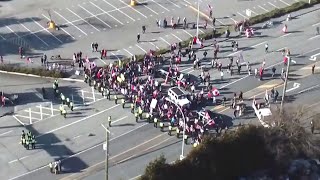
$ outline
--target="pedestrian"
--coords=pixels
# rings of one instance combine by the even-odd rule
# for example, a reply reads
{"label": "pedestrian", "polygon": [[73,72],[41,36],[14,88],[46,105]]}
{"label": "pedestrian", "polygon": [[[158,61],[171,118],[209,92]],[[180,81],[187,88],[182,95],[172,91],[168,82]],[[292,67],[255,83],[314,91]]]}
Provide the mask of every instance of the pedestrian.
{"label": "pedestrian", "polygon": [[94,46],[95,47],[95,51],[98,52],[98,43],[96,42]]}
{"label": "pedestrian", "polygon": [[314,134],[314,123],[312,119],[310,123],[311,125],[311,133]]}
{"label": "pedestrian", "polygon": [[220,72],[221,80],[223,80],[223,78],[224,74],[222,70]]}
{"label": "pedestrian", "polygon": [[4,63],[3,56],[0,56],[0,59],[1,63]]}
{"label": "pedestrian", "polygon": [[125,99],[121,99],[122,108],[126,107],[125,106]]}
{"label": "pedestrian", "polygon": [[51,162],[50,161],[49,166],[50,173],[53,173],[53,163]]}
{"label": "pedestrian", "polygon": [[95,49],[95,45],[93,41],[91,44],[92,51],[93,53]]}
{"label": "pedestrian", "polygon": [[313,65],[311,71],[312,69],[312,74],[314,74],[315,68],[315,64]]}
{"label": "pedestrian", "polygon": [[268,43],[266,43],[265,46],[265,53],[268,53]]}
{"label": "pedestrian", "polygon": [[117,95],[114,95],[115,104],[117,104],[118,100],[118,99]]}
{"label": "pedestrian", "polygon": [[108,124],[110,128],[111,126],[111,116],[108,116]]}
{"label": "pedestrian", "polygon": [[146,26],[144,24],[142,27],[142,33],[144,34],[146,30]]}
{"label": "pedestrian", "polygon": [[275,66],[273,66],[272,69],[272,77],[274,77],[276,70]]}
{"label": "pedestrian", "polygon": [[141,42],[140,41],[140,33],[138,33],[137,36],[137,43]]}
{"label": "pedestrian", "polygon": [[320,34],[320,27],[318,27],[320,26],[316,27],[317,36],[318,35]]}

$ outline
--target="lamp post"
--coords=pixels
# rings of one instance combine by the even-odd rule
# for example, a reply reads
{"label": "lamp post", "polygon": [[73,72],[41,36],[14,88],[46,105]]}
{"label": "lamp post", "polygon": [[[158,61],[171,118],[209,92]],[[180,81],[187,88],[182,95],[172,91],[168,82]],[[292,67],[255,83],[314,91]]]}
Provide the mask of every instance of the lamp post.
{"label": "lamp post", "polygon": [[104,150],[106,151],[105,156],[105,180],[108,180],[108,174],[109,176],[108,169],[109,153],[109,134],[107,133],[110,133],[109,128],[105,126],[102,123],[101,126],[105,129],[106,133],[105,131],[106,135],[106,140]]}
{"label": "lamp post", "polygon": [[196,36],[198,40],[199,30],[199,19],[200,11],[199,6],[200,8],[199,4],[199,0],[198,1],[198,8],[197,21],[197,29],[196,34],[197,32]]}
{"label": "lamp post", "polygon": [[291,59],[288,55],[287,57],[288,58],[287,63],[287,67],[285,75],[286,76],[285,79],[284,85],[282,98],[281,103],[281,111],[282,111],[284,103],[285,97],[287,87],[288,75],[289,77],[290,63]]}
{"label": "lamp post", "polygon": [[180,106],[170,99],[169,98],[165,98],[166,100],[172,103],[178,108],[182,115],[184,123],[183,128],[183,135],[182,142],[181,151],[180,160],[184,159],[184,148],[185,144],[184,141],[186,126],[186,119],[182,110]]}

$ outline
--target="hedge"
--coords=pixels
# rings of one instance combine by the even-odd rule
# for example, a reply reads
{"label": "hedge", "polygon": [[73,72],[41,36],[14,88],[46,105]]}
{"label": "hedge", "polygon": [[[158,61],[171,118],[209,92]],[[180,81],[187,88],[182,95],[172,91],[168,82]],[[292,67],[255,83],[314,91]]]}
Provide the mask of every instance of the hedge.
{"label": "hedge", "polygon": [[4,65],[0,65],[0,70],[10,72],[14,72],[27,74],[31,74],[45,77],[62,78],[66,77],[67,75],[68,74],[59,71],[55,71],[51,70],[50,71],[43,68],[36,68],[22,67],[18,66],[8,65],[2,64]]}

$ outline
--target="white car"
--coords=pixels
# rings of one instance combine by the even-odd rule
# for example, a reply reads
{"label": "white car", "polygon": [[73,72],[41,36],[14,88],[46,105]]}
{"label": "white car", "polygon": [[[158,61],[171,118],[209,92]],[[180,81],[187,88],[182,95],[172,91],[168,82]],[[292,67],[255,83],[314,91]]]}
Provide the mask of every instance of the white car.
{"label": "white car", "polygon": [[184,92],[184,91],[177,87],[171,87],[173,88],[169,88],[168,93],[169,98],[175,103],[179,105],[181,107],[189,107],[191,103],[187,97],[187,96]]}

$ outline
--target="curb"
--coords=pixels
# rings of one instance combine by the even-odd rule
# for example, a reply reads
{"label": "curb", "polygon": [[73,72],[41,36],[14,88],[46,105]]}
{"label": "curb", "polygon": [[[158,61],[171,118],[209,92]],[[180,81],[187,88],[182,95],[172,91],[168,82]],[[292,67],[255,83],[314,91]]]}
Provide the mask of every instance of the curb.
{"label": "curb", "polygon": [[[12,72],[0,70],[0,73],[14,75],[22,76],[31,77],[40,78],[53,79],[51,80],[57,79],[57,78],[49,77],[45,76],[41,76],[32,74],[21,73],[17,72]],[[72,82],[82,82],[84,81],[79,79],[65,78],[59,78],[58,79],[62,80]]]}

